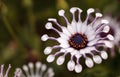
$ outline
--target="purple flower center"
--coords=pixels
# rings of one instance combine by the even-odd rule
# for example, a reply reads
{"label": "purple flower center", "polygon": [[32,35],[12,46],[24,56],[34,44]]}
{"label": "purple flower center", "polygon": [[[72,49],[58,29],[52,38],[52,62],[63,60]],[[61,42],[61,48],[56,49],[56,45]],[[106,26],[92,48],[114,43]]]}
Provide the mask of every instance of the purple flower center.
{"label": "purple flower center", "polygon": [[72,48],[73,46],[73,48],[78,50],[86,47],[87,45],[87,41],[88,43],[86,35],[78,33],[77,33],[73,35],[72,35],[70,39],[69,38],[69,43]]}

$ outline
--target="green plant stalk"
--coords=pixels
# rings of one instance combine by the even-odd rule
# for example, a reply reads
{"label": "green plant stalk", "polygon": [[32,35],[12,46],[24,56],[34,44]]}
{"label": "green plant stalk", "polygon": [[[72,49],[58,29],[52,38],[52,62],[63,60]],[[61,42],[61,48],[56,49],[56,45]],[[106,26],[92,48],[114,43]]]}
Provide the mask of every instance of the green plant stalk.
{"label": "green plant stalk", "polygon": [[7,29],[10,34],[16,42],[20,47],[21,51],[25,51],[24,47],[22,45],[17,37],[10,24],[7,18],[5,17],[7,16],[3,16],[3,21],[5,25],[4,25]]}
{"label": "green plant stalk", "polygon": [[28,21],[30,28],[32,34],[33,34],[37,33],[35,31],[35,20],[33,12],[32,7],[28,7],[27,9]]}

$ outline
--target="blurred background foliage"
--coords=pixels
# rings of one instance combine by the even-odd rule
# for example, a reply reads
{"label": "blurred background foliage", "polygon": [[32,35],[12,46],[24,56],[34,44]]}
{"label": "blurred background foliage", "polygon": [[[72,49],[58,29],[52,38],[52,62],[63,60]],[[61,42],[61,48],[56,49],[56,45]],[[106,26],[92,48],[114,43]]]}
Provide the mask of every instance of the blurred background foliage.
{"label": "blurred background foliage", "polygon": [[33,62],[40,61],[47,64],[48,66],[53,67],[53,68],[55,72],[55,77],[120,77],[120,54],[116,54],[114,57],[110,57],[110,55],[108,60],[102,62],[102,64],[98,65],[90,69],[88,68],[84,68],[84,70],[79,74],[74,73],[76,72],[69,72],[66,67],[66,63],[63,64],[65,65],[59,66],[54,62],[52,63],[47,63],[46,61],[46,57],[43,52],[44,48],[49,45],[53,45],[54,42],[49,41],[47,42],[42,42],[40,39],[43,34],[48,33],[50,34],[48,35],[52,35],[56,36],[53,32],[49,30],[49,31],[44,28],[45,23],[46,23],[48,18],[53,17],[58,19],[58,20],[61,24],[65,24],[63,20],[59,17],[57,12],[58,12],[59,9],[63,9],[67,11],[66,14],[66,15],[70,20],[71,14],[69,13],[69,9],[72,7],[79,7],[85,11],[82,13],[83,19],[86,15],[86,10],[91,7],[96,9],[96,11],[99,11],[103,13],[104,14],[110,14],[115,17],[119,19],[120,13],[120,0],[0,0],[0,64],[5,64],[6,66],[9,64],[11,64],[13,69],[12,70],[10,73],[10,77],[12,77],[13,71],[14,71],[16,67],[20,67],[24,64],[28,63],[29,62]]}

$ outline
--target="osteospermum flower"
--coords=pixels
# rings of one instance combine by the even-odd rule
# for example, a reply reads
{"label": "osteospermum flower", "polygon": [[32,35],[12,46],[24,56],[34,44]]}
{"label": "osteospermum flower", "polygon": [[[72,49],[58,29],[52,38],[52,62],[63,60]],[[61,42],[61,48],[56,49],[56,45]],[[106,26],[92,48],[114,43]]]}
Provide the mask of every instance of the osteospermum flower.
{"label": "osteospermum flower", "polygon": [[[53,77],[54,75],[53,69],[51,68],[47,68],[47,66],[46,65],[41,63],[42,62],[36,62],[34,65],[31,61],[28,65],[23,65],[23,67],[22,69],[18,68],[15,70],[21,71],[21,75],[20,73],[19,77]],[[23,69],[23,72],[22,70]],[[24,72],[25,72],[25,73],[24,74]]]}
{"label": "osteospermum flower", "polygon": [[[96,13],[95,15],[95,19],[90,23],[88,23],[89,18],[92,12],[93,14],[94,10],[93,8],[88,9],[87,12],[87,16],[84,22],[81,21],[81,16],[82,10],[80,8],[74,7],[70,9],[70,11],[72,14],[72,22],[70,23],[64,14],[65,14],[65,11],[63,10],[59,10],[58,14],[64,18],[67,24],[66,28],[65,26],[61,26],[57,21],[57,20],[53,18],[49,18],[48,20],[49,22],[45,25],[46,29],[51,29],[55,31],[55,32],[59,34],[59,36],[58,38],[52,37],[50,37],[46,34],[44,34],[41,38],[42,41],[53,40],[54,40],[61,44],[60,45],[56,45],[51,47],[49,46],[45,48],[44,52],[46,55],[51,54],[47,57],[47,61],[49,62],[53,62],[56,56],[60,55],[56,61],[58,65],[62,65],[63,64],[65,60],[65,55],[66,57],[68,53],[69,54],[71,55],[70,59],[67,64],[67,67],[69,71],[71,71],[75,70],[75,72],[80,73],[82,71],[82,67],[80,59],[83,57],[85,60],[85,62],[86,66],[90,68],[94,66],[94,62],[98,64],[100,64],[102,61],[102,59],[107,59],[108,55],[106,51],[102,50],[103,51],[98,50],[98,48],[96,47],[102,46],[111,48],[112,46],[111,42],[108,40],[112,40],[115,38],[110,34],[109,34],[105,37],[104,38],[100,37],[100,33],[108,33],[110,29],[110,27],[106,25],[109,23],[107,20],[101,20],[101,21],[97,26],[95,25],[94,24],[99,17],[102,17],[102,14],[100,13]],[[54,27],[53,27],[51,22],[55,23],[62,31],[59,30]],[[75,12],[78,12],[78,21],[76,21],[75,14]],[[55,53],[50,53],[55,49],[59,49],[57,48],[61,49]],[[91,57],[86,56],[89,54]],[[64,54],[62,55],[60,54]]]}
{"label": "osteospermum flower", "polygon": [[[0,77],[8,77],[9,72],[11,68],[11,65],[9,63],[9,67],[7,69],[5,75],[4,72],[4,65],[1,65],[0,68]],[[18,77],[20,73],[20,71],[16,71],[14,75],[14,77]]]}

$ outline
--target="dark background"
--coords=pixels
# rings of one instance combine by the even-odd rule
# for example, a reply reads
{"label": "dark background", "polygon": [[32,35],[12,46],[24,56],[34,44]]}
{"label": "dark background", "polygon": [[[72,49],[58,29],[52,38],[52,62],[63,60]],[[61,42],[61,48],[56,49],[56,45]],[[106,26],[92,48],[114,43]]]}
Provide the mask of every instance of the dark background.
{"label": "dark background", "polygon": [[97,65],[97,64],[92,68],[91,69],[87,68],[84,68],[84,69],[81,73],[77,74],[73,71],[74,72],[69,72],[66,67],[67,63],[68,60],[66,60],[64,64],[60,66],[57,65],[55,61],[52,63],[47,63],[46,60],[47,55],[44,55],[43,51],[45,47],[50,45],[54,45],[54,42],[52,41],[42,42],[41,40],[41,36],[46,33],[49,33],[49,35],[54,35],[54,33],[53,31],[49,31],[44,28],[44,26],[46,23],[48,18],[53,17],[59,19],[57,20],[63,24],[64,24],[64,20],[60,19],[62,18],[58,16],[58,11],[59,9],[63,9],[67,11],[65,15],[69,18],[71,18],[71,13],[70,15],[69,9],[72,7],[78,7],[82,9],[83,11],[82,15],[84,20],[86,14],[86,10],[89,8],[94,8],[95,10],[103,13],[103,15],[109,14],[113,16],[115,18],[119,19],[120,13],[120,0],[0,0],[0,64],[5,64],[7,69],[8,64],[12,64],[12,68],[9,75],[12,77],[14,73],[16,67],[22,67],[23,64],[28,64],[26,63],[31,62],[42,61],[40,62],[45,63],[49,66],[47,67],[53,67],[55,74],[55,76],[53,77],[120,77],[120,53],[119,55],[116,48],[116,55],[113,57],[110,56],[110,54],[108,59],[103,61],[102,64]]}

